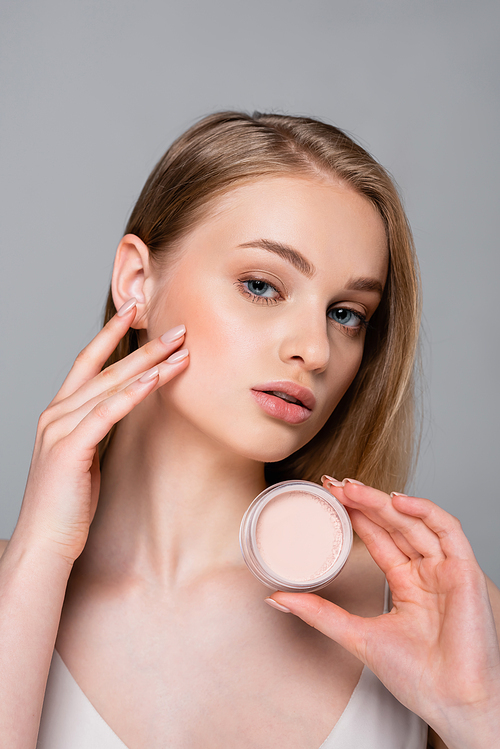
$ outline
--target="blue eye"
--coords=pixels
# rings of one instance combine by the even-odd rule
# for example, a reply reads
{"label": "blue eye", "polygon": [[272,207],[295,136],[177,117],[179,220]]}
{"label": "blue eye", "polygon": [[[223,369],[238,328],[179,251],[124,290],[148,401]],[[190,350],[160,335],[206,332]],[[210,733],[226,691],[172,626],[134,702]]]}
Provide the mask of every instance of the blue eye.
{"label": "blue eye", "polygon": [[254,279],[243,282],[247,289],[253,294],[257,296],[270,299],[271,298],[275,298],[277,291],[274,287],[267,283],[261,280]]}
{"label": "blue eye", "polygon": [[355,328],[365,323],[364,317],[361,314],[355,313],[352,309],[339,307],[330,310],[328,314],[332,320],[343,326],[351,328]]}

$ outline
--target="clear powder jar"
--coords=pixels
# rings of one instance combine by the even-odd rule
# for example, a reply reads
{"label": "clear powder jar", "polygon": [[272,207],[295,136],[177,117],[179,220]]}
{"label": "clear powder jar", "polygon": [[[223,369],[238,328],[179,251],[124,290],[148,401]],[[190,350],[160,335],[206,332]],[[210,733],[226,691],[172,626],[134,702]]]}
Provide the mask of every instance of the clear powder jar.
{"label": "clear powder jar", "polygon": [[321,486],[309,481],[292,480],[276,484],[263,491],[251,504],[243,517],[240,528],[240,545],[244,560],[252,573],[265,585],[276,590],[309,592],[321,589],[332,581],[342,570],[352,547],[353,533],[349,515],[340,502]]}

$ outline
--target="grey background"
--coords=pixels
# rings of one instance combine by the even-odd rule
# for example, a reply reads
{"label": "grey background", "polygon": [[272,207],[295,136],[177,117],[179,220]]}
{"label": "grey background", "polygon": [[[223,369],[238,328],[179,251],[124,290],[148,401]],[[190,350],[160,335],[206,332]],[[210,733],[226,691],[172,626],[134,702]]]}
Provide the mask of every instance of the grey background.
{"label": "grey background", "polygon": [[128,214],[152,166],[175,137],[200,116],[219,109],[234,108],[316,115],[349,130],[394,174],[404,194],[421,261],[425,310],[424,365],[426,375],[424,437],[415,492],[433,499],[460,518],[484,569],[500,584],[498,485],[498,276],[499,91],[498,86],[500,4],[496,1],[266,0],[239,1],[79,0],[3,0],[0,10],[1,80],[1,270],[2,309],[0,538],[11,535],[24,490],[38,415],[53,397],[80,348],[98,331],[116,247]]}

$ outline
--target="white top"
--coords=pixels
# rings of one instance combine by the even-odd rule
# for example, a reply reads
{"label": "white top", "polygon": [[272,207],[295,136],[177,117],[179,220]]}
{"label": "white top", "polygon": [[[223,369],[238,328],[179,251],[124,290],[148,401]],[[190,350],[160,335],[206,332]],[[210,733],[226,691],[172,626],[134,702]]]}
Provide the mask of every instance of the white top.
{"label": "white top", "polygon": [[[416,715],[403,706],[384,686],[371,670],[364,666],[358,683],[344,711],[332,731],[319,749],[404,749],[427,749],[427,725]],[[54,651],[47,684],[37,745],[37,749],[128,749],[125,745],[106,723],[79,687],[58,653]],[[389,610],[389,600],[386,594],[385,610]]]}

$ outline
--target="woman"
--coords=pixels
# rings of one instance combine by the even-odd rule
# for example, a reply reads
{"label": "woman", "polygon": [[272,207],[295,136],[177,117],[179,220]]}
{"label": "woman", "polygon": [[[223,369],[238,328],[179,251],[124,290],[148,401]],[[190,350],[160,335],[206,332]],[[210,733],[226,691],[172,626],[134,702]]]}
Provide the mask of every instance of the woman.
{"label": "woman", "polygon": [[[308,748],[344,746],[422,747],[429,739],[435,747],[493,747],[499,734],[500,657],[486,581],[456,520],[427,500],[401,495],[411,466],[412,376],[419,312],[418,282],[410,233],[395,188],[382,167],[338,129],[310,119],[221,112],[202,120],[173,145],[148,179],[117,250],[104,328],[80,355],[56,397],[41,417],[20,518],[1,562],[2,716],[6,746],[27,747],[38,747],[271,747]],[[321,595],[268,592],[245,568],[238,546],[238,528],[246,507],[271,482],[296,477],[317,481],[322,473],[357,477],[343,481],[324,475],[324,484],[348,508],[357,536],[345,570]],[[393,610],[383,604],[386,578],[392,594]],[[491,601],[498,607],[498,591],[490,586]]]}

